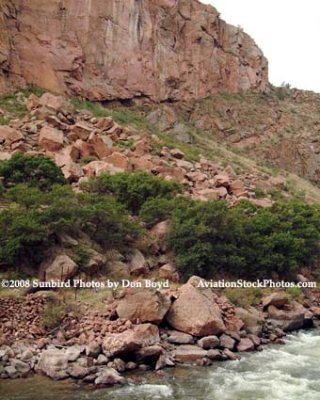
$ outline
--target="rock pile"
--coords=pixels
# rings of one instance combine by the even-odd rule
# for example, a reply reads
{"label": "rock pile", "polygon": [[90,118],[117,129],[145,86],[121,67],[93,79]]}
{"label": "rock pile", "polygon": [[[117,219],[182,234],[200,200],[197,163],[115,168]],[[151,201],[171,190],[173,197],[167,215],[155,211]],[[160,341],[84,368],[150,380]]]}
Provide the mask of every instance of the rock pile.
{"label": "rock pile", "polygon": [[[42,373],[55,380],[69,378],[82,382],[103,386],[125,382],[125,378],[120,374],[136,369],[160,369],[177,365],[211,365],[214,361],[235,360],[241,358],[241,353],[261,349],[270,342],[282,344],[285,331],[318,324],[320,313],[318,307],[310,303],[306,308],[291,300],[281,292],[263,298],[260,309],[251,308],[247,309],[237,308],[223,296],[219,295],[212,290],[197,287],[201,278],[193,277],[179,289],[171,289],[162,292],[138,289],[125,290],[121,298],[108,304],[105,312],[92,311],[91,307],[82,308],[81,312],[68,311],[57,328],[49,332],[41,328],[41,314],[45,300],[34,295],[28,296],[25,300],[7,299],[1,303],[1,318],[4,322],[1,327],[0,368],[0,378],[24,377],[31,373]],[[9,314],[14,324],[8,326]],[[30,326],[35,328],[32,335]]]}
{"label": "rock pile", "polygon": [[273,203],[268,199],[260,200],[255,199],[255,177],[248,175],[243,176],[243,180],[233,172],[231,167],[224,168],[202,157],[198,162],[187,161],[183,152],[178,149],[163,147],[158,149],[159,139],[140,131],[138,133],[129,127],[120,126],[111,117],[96,118],[88,111],[77,111],[62,97],[46,93],[39,97],[32,95],[27,99],[27,107],[30,112],[24,119],[11,121],[10,126],[0,126],[0,159],[8,159],[12,153],[17,151],[33,154],[44,154],[52,158],[62,170],[66,179],[76,187],[83,180],[105,173],[113,174],[119,172],[147,171],[169,180],[176,180],[183,184],[186,193],[196,199],[207,200],[227,199],[231,204],[235,204],[239,199],[246,198],[258,205],[269,206]]}

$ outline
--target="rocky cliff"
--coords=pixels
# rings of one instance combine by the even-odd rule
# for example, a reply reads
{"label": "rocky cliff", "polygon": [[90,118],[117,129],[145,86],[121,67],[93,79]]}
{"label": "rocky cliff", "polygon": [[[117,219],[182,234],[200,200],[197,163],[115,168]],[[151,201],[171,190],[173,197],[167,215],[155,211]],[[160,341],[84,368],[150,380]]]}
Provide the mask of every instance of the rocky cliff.
{"label": "rocky cliff", "polygon": [[7,64],[9,56],[9,37],[8,35],[9,31],[6,25],[8,21],[7,16],[9,15],[10,9],[6,7],[4,0],[0,0],[0,58],[0,93],[4,93],[8,89],[7,84],[8,86],[7,76],[8,64]]}
{"label": "rocky cliff", "polygon": [[9,79],[18,86],[33,84],[55,92],[79,95],[89,99],[105,101],[116,99],[149,99],[153,101],[170,101],[202,98],[217,92],[232,92],[263,91],[267,88],[268,76],[267,61],[252,39],[239,28],[229,25],[219,18],[219,14],[215,8],[195,0],[55,0],[49,2],[42,0],[26,0],[19,2],[0,0],[0,13],[2,26],[0,40],[0,92],[5,90],[5,81]]}

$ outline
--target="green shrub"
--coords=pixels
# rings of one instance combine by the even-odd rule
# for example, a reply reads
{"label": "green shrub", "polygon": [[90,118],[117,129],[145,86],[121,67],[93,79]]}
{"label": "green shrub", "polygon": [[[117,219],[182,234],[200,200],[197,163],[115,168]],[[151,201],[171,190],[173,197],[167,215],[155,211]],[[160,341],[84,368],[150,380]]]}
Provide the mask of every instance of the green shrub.
{"label": "green shrub", "polygon": [[242,265],[243,261],[237,256],[236,239],[235,235],[237,227],[228,210],[227,202],[208,201],[210,202],[194,202],[187,207],[178,207],[174,212],[171,229],[168,240],[170,248],[174,250],[176,256],[176,260],[182,274],[186,276],[197,274],[206,277],[215,273],[225,268],[230,269],[230,267]]}
{"label": "green shrub", "polygon": [[142,206],[139,213],[140,218],[146,223],[149,228],[159,222],[169,218],[172,212],[172,200],[167,199],[165,198],[158,197],[152,198],[147,200]]}
{"label": "green shrub", "polygon": [[319,206],[310,206],[298,201],[292,201],[285,203],[278,203],[269,209],[259,209],[246,202],[242,202],[235,208],[229,209],[226,203],[220,202],[195,203],[187,208],[179,208],[175,210],[168,240],[169,245],[176,255],[176,260],[181,273],[187,277],[193,274],[199,274],[205,277],[213,277],[217,272],[247,278],[270,278],[273,271],[284,277],[288,277],[297,272],[299,267],[306,266],[313,266],[319,256],[320,222]]}
{"label": "green shrub", "polygon": [[0,125],[9,125],[7,124],[11,121],[10,120],[8,117],[1,115],[0,115]]}
{"label": "green shrub", "polygon": [[80,161],[82,165],[84,165],[88,164],[93,161],[95,161],[98,159],[94,156],[88,156],[81,158],[81,160]]}
{"label": "green shrub", "polygon": [[0,211],[0,263],[18,265],[22,264],[37,265],[43,258],[47,249],[55,243],[58,235],[66,233],[76,237],[82,230],[93,240],[107,248],[112,247],[121,248],[128,245],[132,239],[137,238],[142,232],[141,228],[128,214],[124,206],[120,204],[113,198],[107,195],[83,194],[75,194],[70,186],[53,186],[51,192],[42,192],[39,188],[29,187],[23,183],[7,190],[5,198],[11,201],[10,205]]}
{"label": "green shrub", "polygon": [[65,306],[62,304],[56,304],[53,302],[49,302],[49,303],[45,305],[44,309],[42,310],[41,321],[43,328],[48,329],[53,329],[59,326],[67,311]]}
{"label": "green shrub", "polygon": [[263,290],[259,288],[228,288],[224,290],[224,292],[225,296],[235,305],[239,307],[243,307],[245,308],[251,306],[258,305],[261,301],[263,294]]}
{"label": "green shrub", "polygon": [[107,248],[122,246],[126,246],[131,240],[140,236],[142,231],[136,222],[132,220],[123,205],[119,204],[113,197],[106,195],[96,196],[93,194],[79,194],[78,199],[79,203],[78,214],[80,229],[87,233],[92,239]]}
{"label": "green shrub", "polygon": [[266,197],[266,194],[264,190],[258,187],[254,190],[257,200],[258,199]]}
{"label": "green shrub", "polygon": [[2,181],[0,179],[0,196],[2,196],[5,192],[5,188]]}
{"label": "green shrub", "polygon": [[75,254],[73,258],[74,262],[78,265],[80,271],[85,271],[85,269],[87,266],[89,262],[90,256],[87,250],[81,246],[76,249]]}
{"label": "green shrub", "polygon": [[42,259],[43,253],[48,245],[48,228],[41,224],[39,213],[35,210],[31,210],[27,212],[24,208],[17,207],[12,209],[5,210],[0,213],[0,263],[11,264],[15,265],[23,263],[39,263]]}
{"label": "green shrub", "polygon": [[52,160],[44,156],[35,156],[25,155],[21,153],[17,153],[12,156],[10,160],[0,162],[0,177],[5,187],[11,187],[20,183],[25,183],[31,186],[38,187],[44,191],[49,190],[53,184],[64,184],[65,180],[61,171]]}
{"label": "green shrub", "polygon": [[192,200],[188,197],[178,196],[172,199],[160,197],[151,198],[146,201],[141,208],[139,214],[140,218],[147,224],[147,227],[150,227],[163,220],[171,218],[174,212],[178,208],[182,208],[187,207],[192,204]]}
{"label": "green shrub", "polygon": [[122,204],[126,206],[133,214],[138,214],[142,206],[148,199],[160,197],[167,199],[173,198],[177,193],[181,192],[181,187],[177,182],[171,181],[167,181],[163,179],[144,172],[130,173],[125,172],[112,175],[103,174],[91,180],[82,187],[89,192],[100,194],[111,194]]}
{"label": "green shrub", "polygon": [[287,288],[287,293],[288,293],[292,300],[297,301],[301,303],[302,303],[304,299],[304,295],[302,289],[298,287]]}

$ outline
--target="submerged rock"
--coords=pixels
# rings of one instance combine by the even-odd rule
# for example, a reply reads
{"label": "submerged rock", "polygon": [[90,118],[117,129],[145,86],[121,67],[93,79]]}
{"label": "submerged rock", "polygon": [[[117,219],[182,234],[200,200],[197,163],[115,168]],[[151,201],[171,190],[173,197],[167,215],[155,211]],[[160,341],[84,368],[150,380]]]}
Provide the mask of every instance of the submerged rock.
{"label": "submerged rock", "polygon": [[182,363],[191,364],[203,359],[203,358],[207,356],[207,351],[198,347],[199,346],[191,345],[180,345],[173,353],[174,358],[177,362]]}
{"label": "submerged rock", "polygon": [[115,369],[111,368],[105,368],[100,372],[95,380],[95,384],[99,386],[107,386],[117,384],[124,384],[125,380]]}

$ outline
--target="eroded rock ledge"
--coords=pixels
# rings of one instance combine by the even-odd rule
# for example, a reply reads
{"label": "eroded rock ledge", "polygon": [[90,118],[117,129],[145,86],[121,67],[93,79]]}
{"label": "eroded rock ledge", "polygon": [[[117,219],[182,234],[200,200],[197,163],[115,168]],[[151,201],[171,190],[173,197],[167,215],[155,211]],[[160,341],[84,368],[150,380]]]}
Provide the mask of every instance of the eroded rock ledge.
{"label": "eroded rock ledge", "polygon": [[78,95],[91,99],[105,101],[116,99],[149,99],[153,101],[170,101],[202,98],[217,92],[265,91],[268,81],[267,61],[261,51],[250,37],[240,29],[230,25],[220,19],[217,10],[196,0],[111,0],[106,2],[102,0],[76,0],[60,1],[28,0],[21,2],[0,0],[1,31],[0,38],[0,92],[4,91],[8,80],[19,86],[34,84],[54,92]]}

